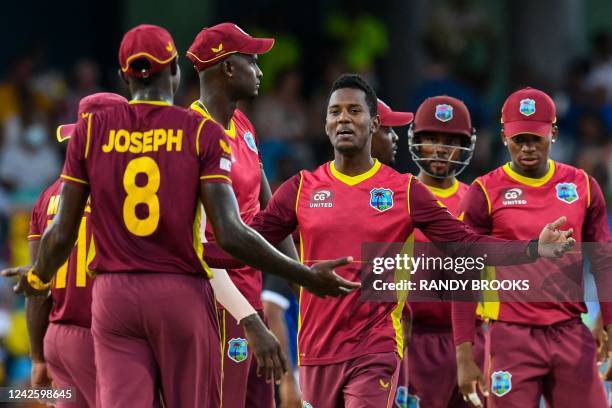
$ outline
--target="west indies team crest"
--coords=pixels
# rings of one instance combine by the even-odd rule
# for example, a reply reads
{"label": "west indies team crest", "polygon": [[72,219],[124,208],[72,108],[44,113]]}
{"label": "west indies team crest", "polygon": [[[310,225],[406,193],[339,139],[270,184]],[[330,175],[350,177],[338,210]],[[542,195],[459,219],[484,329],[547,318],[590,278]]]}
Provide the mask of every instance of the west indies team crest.
{"label": "west indies team crest", "polygon": [[381,212],[383,212],[393,207],[393,191],[389,189],[385,188],[376,188],[371,190],[370,205],[375,209]]}
{"label": "west indies team crest", "polygon": [[536,110],[536,105],[535,100],[527,98],[520,101],[519,110],[520,113],[525,116],[530,116],[534,114]]}
{"label": "west indies team crest", "polygon": [[573,203],[579,198],[577,190],[577,186],[573,183],[558,183],[556,186],[556,194],[558,199],[569,204]]}
{"label": "west indies team crest", "polygon": [[227,353],[229,358],[237,363],[239,363],[246,360],[248,356],[248,349],[247,345],[248,343],[246,339],[240,338],[234,338],[228,341],[228,349]]}
{"label": "west indies team crest", "polygon": [[256,144],[253,134],[250,132],[246,132],[243,137],[247,145],[250,149],[256,153],[258,153],[257,145]]}
{"label": "west indies team crest", "polygon": [[451,105],[447,104],[438,104],[440,105],[436,105],[435,116],[435,118],[439,120],[439,121],[446,122],[450,121],[453,117],[453,108]]}
{"label": "west indies team crest", "polygon": [[511,379],[512,375],[506,371],[497,371],[492,373],[491,378],[491,390],[496,396],[501,397],[505,395],[512,390],[512,383]]}

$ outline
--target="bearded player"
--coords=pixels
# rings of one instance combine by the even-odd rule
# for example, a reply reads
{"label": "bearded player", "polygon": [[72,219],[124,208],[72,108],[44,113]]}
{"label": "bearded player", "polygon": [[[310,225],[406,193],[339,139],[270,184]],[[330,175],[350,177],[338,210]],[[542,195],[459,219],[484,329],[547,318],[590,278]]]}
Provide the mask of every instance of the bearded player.
{"label": "bearded player", "polygon": [[[409,147],[412,158],[420,169],[418,178],[453,215],[458,216],[459,203],[469,187],[458,181],[457,176],[467,168],[473,154],[476,138],[469,111],[462,101],[448,96],[436,96],[427,99],[419,106],[408,134]],[[458,390],[455,374],[456,364],[454,345],[452,334],[451,309],[450,302],[438,299],[438,301],[409,301],[411,316],[411,334],[406,357],[403,362],[402,367],[408,381],[397,389],[396,403],[401,399],[416,400],[423,407],[442,408],[467,406]],[[414,238],[416,242],[429,242],[423,233],[416,229]],[[432,376],[442,372],[446,374],[437,376],[435,382],[431,381]],[[481,352],[481,338],[477,337],[477,343]],[[432,280],[443,276],[432,275]],[[434,275],[436,271],[427,271]]]}
{"label": "bearded player", "polygon": [[[252,226],[273,243],[279,243],[297,228],[300,234],[300,254],[303,262],[309,264],[317,260],[334,258],[338,252],[348,252],[356,261],[338,270],[344,276],[359,279],[361,268],[361,251],[363,242],[404,242],[417,226],[432,240],[440,242],[454,241],[466,244],[456,254],[482,256],[482,250],[476,243],[497,243],[498,247],[488,254],[490,263],[507,263],[528,262],[539,253],[554,257],[570,249],[572,242],[568,232],[557,231],[562,218],[543,229],[539,242],[509,242],[475,234],[440,205],[426,187],[410,174],[400,174],[371,157],[372,134],[380,128],[376,95],[370,86],[358,75],[343,75],[333,85],[329,98],[325,130],[334,148],[335,159],[312,172],[304,171],[285,182],[275,193],[267,208],[256,216]],[[400,321],[404,302],[382,303],[360,300],[358,291],[339,300],[320,300],[306,290],[302,290],[300,300],[299,358],[301,387],[305,406],[322,407],[388,407],[392,406],[403,347],[403,339]]]}
{"label": "bearded player", "polygon": [[[541,260],[533,265],[497,267],[487,273],[496,280],[530,278],[529,302],[524,300],[526,294],[509,291],[486,294],[478,313],[490,321],[487,337],[488,347],[486,381],[490,383],[489,407],[537,407],[542,395],[549,405],[555,407],[565,406],[591,408],[607,407],[603,385],[597,370],[595,339],[579,317],[587,310],[582,298],[581,285],[575,286],[575,296],[566,298],[569,286],[556,294],[554,299],[544,302],[539,290],[549,291],[557,285],[566,285],[571,282],[582,282],[582,254],[576,253],[557,261]],[[531,88],[526,88],[509,95],[502,108],[502,142],[507,148],[512,161],[477,179],[471,186],[460,205],[464,221],[477,232],[510,239],[523,239],[534,233],[540,220],[565,214],[578,242],[595,243],[596,249],[582,248],[595,256],[589,256],[599,292],[603,319],[608,335],[612,334],[612,311],[606,297],[610,292],[609,269],[611,263],[609,230],[603,194],[597,182],[582,170],[550,160],[550,148],[557,138],[556,111],[553,100],[544,92]],[[474,392],[477,384],[486,389],[481,372],[474,361],[472,346],[474,341],[476,303],[453,301],[453,325],[457,354],[458,384],[465,397]]]}
{"label": "bearded player", "polygon": [[[54,221],[42,236],[38,256],[33,267],[7,269],[3,274],[20,273],[19,285],[28,296],[45,296],[56,271],[67,258],[75,242],[79,224],[90,191],[96,255],[89,267],[97,274],[92,306],[92,329],[95,346],[97,376],[102,407],[126,407],[137,401],[140,406],[159,406],[159,383],[164,405],[170,407],[217,407],[220,403],[219,393],[221,361],[214,300],[208,280],[210,269],[203,259],[198,227],[199,199],[204,203],[219,243],[238,258],[282,276],[288,276],[322,295],[340,295],[360,285],[340,279],[332,270],[351,259],[344,259],[323,263],[309,269],[283,256],[242,223],[237,210],[229,176],[229,162],[224,133],[218,125],[192,112],[171,105],[178,81],[177,53],[171,35],[160,26],[142,25],[129,31],[122,40],[119,55],[122,76],[128,83],[133,100],[127,105],[114,107],[79,119],[69,147],[62,177],[66,184],[61,191],[59,209]],[[271,342],[263,359],[267,379],[278,378],[286,365],[277,343]],[[254,313],[241,321],[254,335],[248,339],[253,343],[269,342],[268,331]]]}
{"label": "bearded player", "polygon": [[[187,57],[192,61],[200,79],[200,99],[191,104],[191,108],[208,120],[213,120],[224,128],[231,151],[232,161],[231,178],[242,220],[248,224],[260,210],[266,206],[272,194],[260,158],[255,130],[249,120],[236,106],[239,101],[252,99],[257,96],[262,73],[257,64],[258,55],[269,52],[275,40],[266,38],[253,38],[233,23],[223,23],[201,30],[187,52]],[[257,363],[250,352],[243,329],[235,320],[228,317],[224,308],[220,306],[218,311],[223,347],[222,406],[270,408],[274,406],[274,388],[272,383],[257,375]],[[240,269],[229,269],[227,273],[258,314],[263,318],[262,289],[262,272],[248,266]],[[287,239],[281,245],[281,251],[297,260],[297,253],[291,240]],[[214,240],[212,225],[208,219],[204,219],[203,224],[207,241]],[[240,348],[240,354],[231,351]]]}

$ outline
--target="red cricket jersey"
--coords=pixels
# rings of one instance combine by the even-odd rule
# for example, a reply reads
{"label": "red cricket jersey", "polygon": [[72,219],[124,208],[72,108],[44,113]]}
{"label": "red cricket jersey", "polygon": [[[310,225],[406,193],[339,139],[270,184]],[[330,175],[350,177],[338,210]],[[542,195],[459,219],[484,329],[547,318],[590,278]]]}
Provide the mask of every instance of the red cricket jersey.
{"label": "red cricket jersey", "polygon": [[[462,254],[472,256],[482,256],[480,242],[496,243],[499,247],[496,253],[488,252],[490,262],[527,262],[526,242],[508,242],[476,234],[437,203],[436,199],[426,187],[410,174],[401,174],[375,160],[374,166],[364,174],[357,176],[346,176],[336,170],[332,162],[324,164],[312,172],[304,171],[285,182],[276,192],[265,210],[255,217],[252,226],[275,245],[299,227],[301,260],[307,265],[344,256],[354,256],[354,263],[335,269],[338,274],[349,280],[360,280],[362,243],[404,243],[417,226],[434,242],[463,242]],[[322,299],[302,290],[300,301],[299,356],[301,365],[331,364],[355,358],[361,355],[384,352],[397,352],[401,357],[403,348],[400,321],[404,302],[392,303],[361,301],[359,290],[343,297]]]}
{"label": "red cricket jersey", "polygon": [[210,275],[210,270],[202,258],[202,246],[199,233],[201,209],[199,202],[200,181],[230,183],[231,151],[222,129],[215,123],[192,111],[162,102],[131,101],[129,105],[121,105],[80,118],[74,135],[69,145],[62,177],[66,182],[88,184],[90,188],[94,244],[95,256],[89,268],[98,273],[127,272],[192,273]]}
{"label": "red cricket jersey", "polygon": [[[451,303],[446,301],[424,302],[417,301],[413,302],[408,301],[413,325],[422,324],[434,326],[445,326],[450,328],[452,323],[451,314]],[[450,187],[446,189],[441,189],[426,185],[426,186],[434,195],[439,200],[444,204],[453,215],[458,216],[459,204],[469,188],[467,184],[455,180],[455,183]],[[415,242],[431,242],[418,228],[414,231],[415,238]]]}
{"label": "red cricket jersey", "polygon": [[[231,120],[229,129],[225,129],[228,142],[231,147],[232,165],[231,180],[238,204],[242,220],[247,224],[251,222],[260,209],[259,199],[261,186],[261,163],[254,129],[250,121],[240,110],[236,109]],[[248,266],[240,269],[227,269],[228,274],[236,286],[254,308],[258,310],[263,309],[261,298],[262,286],[262,272]],[[213,120],[209,113],[199,101],[195,101],[191,106],[193,110],[199,113],[206,119]],[[204,217],[203,226],[205,231],[206,241],[214,241],[214,237],[211,224]]]}
{"label": "red cricket jersey", "polygon": [[[67,262],[59,268],[54,278],[51,291],[53,305],[49,318],[50,322],[75,325],[87,328],[91,328],[91,307],[93,279],[87,273],[87,252],[91,239],[91,229],[89,218],[91,211],[89,205],[85,209],[79,230],[77,242]],[[59,179],[41,193],[32,211],[28,241],[39,241],[47,225],[51,222],[58,210],[62,181]]]}
{"label": "red cricket jersey", "polygon": [[[522,176],[512,170],[509,163],[475,180],[461,204],[464,222],[480,233],[508,239],[524,239],[538,235],[543,225],[552,222],[561,216],[567,216],[567,222],[562,229],[573,228],[576,242],[589,242],[610,243],[610,236],[604,199],[600,188],[596,181],[582,170],[550,160],[548,173],[540,179],[533,179]],[[509,290],[497,293],[488,293],[478,311],[484,318],[527,325],[543,326],[578,317],[587,310],[584,302],[520,302],[521,294]],[[487,275],[495,279],[530,279],[530,291],[544,290],[547,286],[559,280],[555,276],[581,283],[583,279],[582,254],[573,253],[556,260],[542,259],[532,265],[488,267]],[[459,302],[453,305],[453,323],[455,334],[455,341],[459,343],[473,339],[473,327],[475,303]],[[611,254],[592,260],[592,267],[598,286],[611,287],[600,279],[607,274],[597,271],[611,265]],[[609,305],[603,301],[601,305],[604,322],[610,323],[612,316]]]}

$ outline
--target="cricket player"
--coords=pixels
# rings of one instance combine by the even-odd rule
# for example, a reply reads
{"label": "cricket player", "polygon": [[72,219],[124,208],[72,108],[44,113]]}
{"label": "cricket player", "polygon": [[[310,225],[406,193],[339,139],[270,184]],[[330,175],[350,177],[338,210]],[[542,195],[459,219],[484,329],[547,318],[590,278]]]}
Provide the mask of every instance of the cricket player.
{"label": "cricket player", "polygon": [[[216,121],[224,128],[231,151],[232,163],[231,178],[242,220],[248,224],[260,210],[266,206],[272,194],[262,165],[255,131],[250,121],[236,106],[239,101],[252,99],[257,96],[262,73],[257,64],[258,55],[268,52],[274,44],[274,38],[253,38],[233,23],[226,22],[201,30],[187,52],[187,57],[192,61],[200,79],[201,96],[190,107],[206,119]],[[218,309],[223,355],[222,405],[232,407],[247,407],[274,408],[274,384],[257,375],[257,364],[252,355],[242,327],[227,315],[225,308],[220,305]],[[248,266],[240,269],[229,269],[227,272],[237,287],[263,319],[262,288],[262,272]],[[281,251],[297,260],[297,251],[289,238],[282,243]],[[203,225],[206,241],[214,241],[212,226],[209,219],[203,218]]]}
{"label": "cricket player", "polygon": [[[476,140],[476,133],[472,125],[470,113],[463,102],[450,96],[436,96],[426,99],[417,110],[415,119],[408,132],[408,139],[411,156],[419,168],[418,178],[453,215],[458,216],[459,203],[468,189],[467,185],[457,180],[457,176],[467,168],[474,151]],[[419,402],[417,406],[436,408],[467,407],[457,387],[455,349],[452,335],[451,304],[448,300],[439,299],[429,302],[417,300],[409,302],[411,317],[411,335],[401,372],[407,380],[399,386],[396,398],[397,403],[403,400]],[[415,242],[425,242],[429,241],[418,228],[415,232]],[[477,336],[475,341],[479,352],[478,356],[482,356],[482,338]],[[428,279],[439,279],[444,277],[436,271],[428,271],[431,275]],[[436,376],[436,382],[431,381],[432,376]],[[430,252],[434,248],[426,248]]]}
{"label": "cricket player", "polygon": [[[376,160],[370,155],[372,136],[380,126],[375,92],[359,75],[344,74],[333,84],[329,99],[325,129],[334,148],[335,159],[311,172],[303,171],[286,182],[276,191],[267,207],[255,217],[252,226],[273,243],[280,242],[297,228],[300,234],[300,257],[306,265],[316,260],[333,259],[340,252],[350,253],[356,261],[338,270],[341,275],[356,280],[360,277],[362,243],[367,242],[405,242],[416,226],[430,239],[439,242],[461,242],[465,244],[457,253],[472,256],[482,256],[482,250],[477,243],[496,243],[497,247],[489,246],[488,260],[493,264],[528,262],[540,254],[548,256],[560,255],[571,248],[573,242],[568,231],[559,231],[563,217],[543,229],[539,241],[513,242],[477,235],[443,208],[425,186],[410,174],[400,174]],[[388,303],[361,301],[359,292],[354,292],[341,299],[319,299],[303,289],[300,299],[299,357],[301,385],[304,407],[390,407],[393,403],[400,361],[403,354],[401,319],[404,302]]]}
{"label": "cricket player", "polygon": [[[575,253],[560,260],[542,260],[533,265],[500,266],[488,271],[488,275],[497,280],[530,278],[530,291],[521,294],[516,291],[488,293],[478,312],[490,322],[487,334],[486,379],[490,386],[483,385],[482,373],[474,362],[472,347],[476,317],[476,303],[453,301],[453,328],[457,353],[458,382],[462,393],[466,396],[473,394],[477,383],[491,393],[487,406],[508,408],[519,407],[537,407],[542,395],[551,407],[571,407],[600,408],[607,407],[603,385],[597,370],[595,339],[579,317],[586,311],[585,304],[577,299],[582,297],[582,254]],[[603,320],[608,333],[612,335],[612,310],[606,296],[610,296],[609,270],[611,263],[609,230],[603,194],[597,182],[582,170],[550,160],[550,148],[557,138],[556,111],[553,100],[544,92],[530,87],[511,93],[502,107],[502,142],[508,149],[512,161],[475,180],[470,187],[460,206],[464,222],[480,233],[510,239],[524,239],[537,232],[539,221],[564,214],[578,242],[593,243],[608,249],[592,250],[591,265],[599,291]],[[530,303],[521,299],[569,282],[579,282],[576,298],[561,299],[568,291],[564,290],[548,301],[535,296]]]}
{"label": "cricket player", "polygon": [[[97,273],[92,302],[92,330],[94,339],[98,385],[102,407],[159,406],[160,387],[165,407],[218,407],[220,403],[220,347],[214,300],[208,279],[212,272],[202,258],[202,245],[199,239],[199,198],[203,202],[220,246],[246,263],[292,279],[323,296],[344,294],[359,286],[336,275],[332,268],[348,263],[350,258],[334,260],[308,268],[282,255],[241,222],[230,183],[230,151],[223,130],[216,124],[191,111],[171,105],[178,81],[177,51],[171,36],[164,28],[141,24],[125,34],[119,50],[120,73],[128,84],[132,98],[128,105],[115,107],[80,118],[69,146],[62,177],[65,183],[55,219],[42,236],[38,256],[33,266],[4,270],[3,275],[18,272],[21,277],[18,286],[29,296],[46,296],[51,279],[72,249],[87,199],[91,193],[93,237],[91,270]],[[285,367],[284,357],[256,313],[241,320],[251,344],[268,343],[257,347],[265,351],[260,366],[268,379],[279,378]]]}
{"label": "cricket player", "polygon": [[380,128],[372,135],[372,157],[377,159],[382,163],[388,165],[395,163],[395,159],[397,152],[397,146],[398,136],[393,127],[407,125],[411,123],[414,117],[413,113],[409,112],[402,112],[394,111],[384,102],[379,98],[377,102],[377,107],[380,118]]}
{"label": "cricket player", "polygon": [[[89,218],[91,211],[90,207],[86,206],[79,228],[77,242],[67,262],[61,266],[56,275],[51,288],[51,297],[31,297],[26,300],[26,309],[30,346],[33,364],[32,375],[32,385],[37,387],[50,386],[52,380],[56,388],[74,388],[76,401],[70,402],[59,400],[55,405],[59,407],[96,407],[96,375],[94,359],[94,346],[91,331],[91,304],[93,279],[87,274],[87,253],[91,243],[92,230]],[[33,208],[30,223],[28,238],[31,263],[36,260],[42,235],[57,213],[63,181],[59,179],[41,193]],[[128,103],[122,96],[110,93],[98,93],[83,98],[79,104],[78,116],[101,111],[105,108]],[[57,130],[57,137],[60,142],[70,139],[75,126],[72,124],[59,126]]]}

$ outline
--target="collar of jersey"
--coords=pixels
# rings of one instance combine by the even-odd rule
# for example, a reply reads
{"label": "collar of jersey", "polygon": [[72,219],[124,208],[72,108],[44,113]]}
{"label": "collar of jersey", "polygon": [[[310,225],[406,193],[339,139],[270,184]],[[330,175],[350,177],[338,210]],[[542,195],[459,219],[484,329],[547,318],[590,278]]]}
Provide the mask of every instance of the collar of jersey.
{"label": "collar of jersey", "polygon": [[376,159],[374,159],[374,164],[369,170],[364,173],[354,176],[346,175],[340,172],[335,168],[334,161],[331,161],[329,165],[330,170],[333,176],[344,183],[350,186],[353,186],[374,176],[378,171],[381,167],[381,163]]}
{"label": "collar of jersey", "polygon": [[539,187],[547,183],[551,179],[554,174],[555,170],[555,162],[549,158],[548,162],[549,168],[547,172],[543,177],[539,178],[531,178],[523,176],[519,174],[511,168],[510,162],[506,163],[503,167],[503,169],[508,176],[514,180],[520,183],[530,186],[535,187]]}
{"label": "collar of jersey", "polygon": [[459,185],[459,183],[457,179],[455,179],[453,185],[447,188],[439,188],[427,185],[426,185],[429,190],[436,196],[442,198],[447,198],[451,196],[457,192]]}
{"label": "collar of jersey", "polygon": [[[198,99],[191,104],[191,109],[196,111],[206,118],[211,120],[218,124],[212,117],[204,105]],[[225,129],[222,125],[221,127],[224,128],[225,133],[230,137],[234,139],[236,135],[236,131],[235,124],[233,118],[230,121],[229,129]]]}
{"label": "collar of jersey", "polygon": [[129,104],[148,104],[162,106],[170,106],[172,105],[168,102],[164,101],[144,100],[133,100],[129,101]]}

